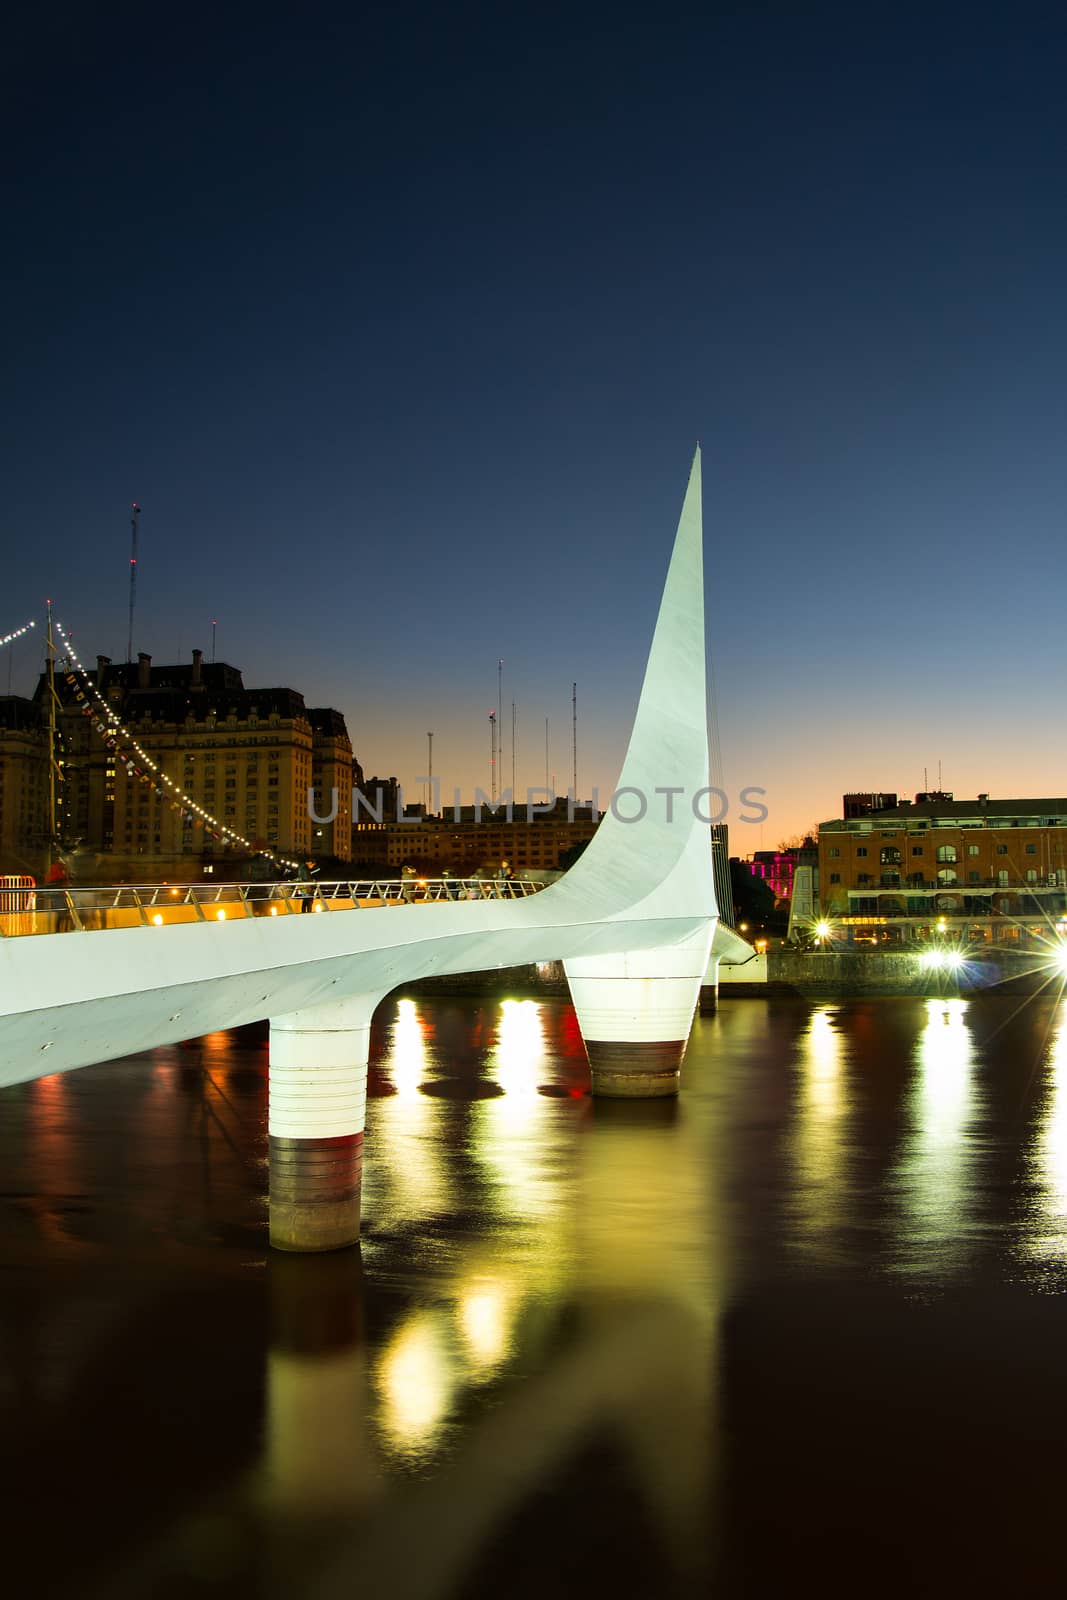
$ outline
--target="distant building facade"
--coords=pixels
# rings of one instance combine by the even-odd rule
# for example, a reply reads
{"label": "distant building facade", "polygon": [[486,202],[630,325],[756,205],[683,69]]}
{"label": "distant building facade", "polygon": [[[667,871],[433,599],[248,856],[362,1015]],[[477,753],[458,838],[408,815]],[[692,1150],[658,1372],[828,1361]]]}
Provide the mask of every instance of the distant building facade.
{"label": "distant building facade", "polygon": [[31,700],[17,696],[0,697],[0,873],[39,876],[44,869],[50,834],[48,819],[48,742],[40,707]]}
{"label": "distant building facade", "polygon": [[781,908],[789,905],[793,896],[795,874],[799,866],[815,867],[818,859],[817,841],[811,837],[802,845],[774,851],[755,851],[747,863],[753,876],[764,881],[774,894],[777,905]]}
{"label": "distant building facade", "polygon": [[993,800],[986,794],[962,802],[945,792],[933,792],[878,810],[822,823],[819,829],[819,871],[821,910],[851,942],[897,943],[923,937],[940,924],[974,939],[1015,944],[1031,932],[1046,931],[1067,916],[1067,798]]}
{"label": "distant building facade", "polygon": [[506,862],[511,870],[557,870],[562,856],[576,845],[588,842],[595,832],[601,817],[588,806],[575,806],[573,820],[568,820],[566,800],[560,799],[552,812],[527,818],[525,805],[515,806],[510,824],[502,809],[494,813],[487,806],[481,809],[481,820],[477,822],[475,806],[459,807],[459,821],[450,807],[439,817],[422,817],[406,822],[394,821],[385,825],[386,862],[396,869],[410,863],[427,873],[437,874],[446,870],[460,877],[475,872],[497,872]]}
{"label": "distant building facade", "polygon": [[[169,795],[128,768],[142,765],[123,738],[110,746],[77,679],[57,670],[58,742],[63,775],[58,804],[61,836],[109,862],[118,877],[182,876],[196,862],[213,871],[226,870],[225,859],[235,856],[233,846],[180,804],[193,801],[256,848],[282,855],[332,855],[349,860],[351,849],[352,750],[343,716],[338,711],[306,707],[302,694],[287,688],[245,688],[241,672],[228,664],[207,664],[196,650],[189,664],[153,666],[151,657],[141,653],[136,664],[117,665],[99,655],[93,681],[97,691],[172,785]],[[316,812],[325,818],[331,810],[332,789],[337,788],[337,817],[319,826],[310,821],[307,791],[316,789]],[[48,685],[43,675],[34,700],[42,721]]]}

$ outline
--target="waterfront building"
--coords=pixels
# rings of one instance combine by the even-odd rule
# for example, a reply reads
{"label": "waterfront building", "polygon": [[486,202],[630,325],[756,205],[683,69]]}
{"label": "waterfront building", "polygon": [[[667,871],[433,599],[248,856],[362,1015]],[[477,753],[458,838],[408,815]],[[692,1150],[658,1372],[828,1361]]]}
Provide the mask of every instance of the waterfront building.
{"label": "waterfront building", "polygon": [[817,844],[814,838],[808,838],[802,845],[771,851],[755,851],[747,863],[753,876],[762,879],[772,891],[779,908],[788,907],[792,899],[795,873],[799,865],[814,866],[817,860]]}
{"label": "waterfront building", "polygon": [[511,870],[557,870],[564,853],[592,838],[601,817],[588,805],[575,805],[573,820],[568,820],[567,801],[559,798],[551,812],[529,818],[525,804],[513,807],[512,822],[508,822],[503,807],[495,812],[484,806],[478,821],[475,806],[460,806],[458,822],[452,808],[448,808],[438,817],[420,817],[415,821],[389,823],[384,826],[386,859],[391,868],[410,864],[431,875],[447,870],[461,877],[475,871],[496,872],[506,862]]}
{"label": "waterfront building", "polygon": [[309,708],[307,714],[311,730],[311,784],[314,790],[314,807],[317,817],[330,819],[311,823],[311,854],[316,857],[333,857],[343,862],[352,859],[352,789],[357,780],[358,764],[354,762],[351,744],[344,717],[339,711],[327,708]]}
{"label": "waterfront building", "polygon": [[1067,798],[993,799],[987,794],[958,802],[951,794],[935,790],[885,808],[822,823],[818,831],[821,914],[833,919],[835,934],[853,943],[900,943],[929,937],[931,932],[959,935],[967,940],[1018,945],[1046,933],[1067,915]]}
{"label": "waterfront building", "polygon": [[48,823],[48,743],[41,710],[33,701],[20,696],[0,696],[0,874],[27,874],[38,876],[44,869],[50,831]]}
{"label": "waterfront building", "polygon": [[[182,877],[196,866],[217,875],[234,870],[237,861],[232,847],[179,805],[182,797],[194,802],[255,847],[281,855],[331,855],[349,860],[351,849],[352,750],[342,714],[334,710],[306,707],[302,694],[284,687],[245,688],[240,670],[226,663],[204,663],[202,651],[194,650],[191,663],[157,666],[142,652],[135,664],[116,664],[98,655],[94,686],[149,757],[171,781],[177,804],[127,767],[128,745],[109,746],[95,716],[87,716],[77,686],[57,671],[60,756],[63,774],[59,804],[61,836],[101,859],[96,868],[122,878]],[[331,790],[338,789],[337,818],[313,829],[308,810],[308,789],[316,788],[316,809],[322,817],[331,811]],[[43,674],[35,698],[41,715],[48,688]]]}

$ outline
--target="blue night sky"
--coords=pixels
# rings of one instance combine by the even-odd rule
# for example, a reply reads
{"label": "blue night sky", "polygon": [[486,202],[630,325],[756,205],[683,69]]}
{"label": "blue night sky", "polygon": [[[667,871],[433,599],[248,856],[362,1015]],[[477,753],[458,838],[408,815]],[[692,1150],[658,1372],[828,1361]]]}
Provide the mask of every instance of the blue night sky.
{"label": "blue night sky", "polygon": [[[9,36],[2,88],[9,173],[3,271],[7,315],[0,635],[54,601],[84,657],[125,655],[130,500],[143,504],[136,645],[162,661],[212,644],[254,684],[282,682],[343,711],[367,773],[423,773],[428,729],[445,784],[488,785],[489,715],[503,656],[506,745],[517,700],[519,786],[544,781],[544,717],[560,788],[570,779],[570,682],[579,682],[579,789],[610,791],[621,761],[695,438],[703,441],[710,628],[726,789],[763,785],[771,818],[730,836],[742,854],[837,813],[844,788],[921,789],[924,765],[958,795],[1067,793],[1062,723],[1064,684],[1067,21],[1061,5],[666,5],[648,11],[576,5],[184,10],[53,6]],[[41,658],[37,643],[15,648],[13,686],[28,693]]]}

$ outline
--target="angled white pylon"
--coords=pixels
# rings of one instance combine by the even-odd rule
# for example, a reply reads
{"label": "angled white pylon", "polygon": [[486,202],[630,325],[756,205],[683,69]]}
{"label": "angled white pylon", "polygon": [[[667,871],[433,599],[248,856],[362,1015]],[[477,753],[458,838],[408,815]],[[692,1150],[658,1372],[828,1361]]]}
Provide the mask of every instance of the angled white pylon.
{"label": "angled white pylon", "polygon": [[557,883],[521,901],[443,902],[377,912],[357,912],[0,938],[0,1086],[264,1018],[293,1016],[357,997],[365,1004],[423,976],[489,969],[537,961],[612,956],[632,961],[636,952],[685,951],[686,978],[713,935],[717,918],[708,825],[694,808],[708,782],[699,451],[694,460],[620,785],[619,814],[645,813],[632,823],[609,814],[576,865]]}

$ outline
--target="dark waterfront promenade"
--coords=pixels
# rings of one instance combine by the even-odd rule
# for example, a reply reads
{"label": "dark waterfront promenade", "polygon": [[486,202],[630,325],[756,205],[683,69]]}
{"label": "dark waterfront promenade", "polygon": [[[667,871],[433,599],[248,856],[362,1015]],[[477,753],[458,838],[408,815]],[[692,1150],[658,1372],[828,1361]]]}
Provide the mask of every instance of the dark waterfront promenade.
{"label": "dark waterfront promenade", "polygon": [[361,1250],[298,1258],[269,1255],[266,1242],[266,1048],[258,1032],[232,1033],[19,1086],[0,1096],[0,1447],[4,1562],[18,1594],[473,1597],[558,1594],[753,1595],[1048,1594],[1067,1579],[1061,1527],[1067,1468],[1067,1001],[1043,998],[728,1001],[695,1024],[679,1103],[592,1103],[578,1028],[568,1003],[425,996],[380,1007],[372,1049]]}

